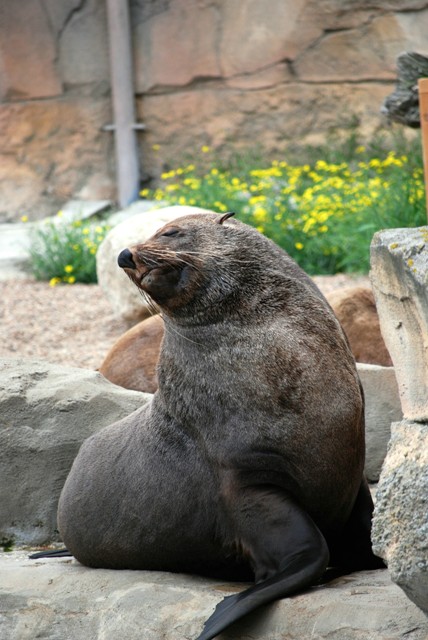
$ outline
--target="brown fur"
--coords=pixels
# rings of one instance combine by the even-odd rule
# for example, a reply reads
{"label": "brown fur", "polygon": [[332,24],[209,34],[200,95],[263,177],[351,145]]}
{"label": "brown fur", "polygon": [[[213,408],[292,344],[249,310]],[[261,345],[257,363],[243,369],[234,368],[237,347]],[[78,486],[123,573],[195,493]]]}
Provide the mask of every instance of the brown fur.
{"label": "brown fur", "polygon": [[[164,332],[164,324],[161,316],[156,315],[139,323],[123,334],[110,350],[100,368],[100,372],[110,381],[125,388],[153,393],[157,388],[157,379],[156,368]],[[326,294],[327,299],[340,322],[348,338],[356,362],[392,366],[392,362],[382,337],[373,294],[369,287],[349,287]]]}

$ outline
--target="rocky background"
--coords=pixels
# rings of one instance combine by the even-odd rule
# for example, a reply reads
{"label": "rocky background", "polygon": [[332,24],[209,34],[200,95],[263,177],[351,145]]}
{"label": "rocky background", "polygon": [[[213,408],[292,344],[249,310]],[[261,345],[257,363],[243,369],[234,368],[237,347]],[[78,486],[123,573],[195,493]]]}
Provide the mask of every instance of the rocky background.
{"label": "rocky background", "polygon": [[[380,106],[395,84],[397,55],[406,49],[428,55],[428,1],[416,0],[268,0],[130,0],[135,64],[135,88],[138,116],[148,128],[138,134],[142,179],[158,175],[164,166],[179,161],[186,155],[197,156],[202,144],[226,152],[257,148],[268,157],[278,156],[293,141],[318,142],[332,129],[343,130],[358,123],[367,135],[381,123]],[[0,222],[16,219],[26,213],[32,220],[54,212],[69,198],[98,199],[115,198],[113,135],[101,128],[111,122],[108,39],[105,1],[97,0],[2,0],[0,11]]]}

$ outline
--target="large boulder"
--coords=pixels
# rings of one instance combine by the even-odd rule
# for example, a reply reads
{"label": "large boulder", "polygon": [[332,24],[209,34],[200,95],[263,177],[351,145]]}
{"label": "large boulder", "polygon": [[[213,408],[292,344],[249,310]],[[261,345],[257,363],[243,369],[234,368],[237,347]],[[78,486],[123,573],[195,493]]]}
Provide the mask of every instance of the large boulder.
{"label": "large boulder", "polygon": [[153,235],[159,228],[178,217],[208,211],[200,208],[187,206],[170,206],[138,214],[120,223],[109,232],[99,248],[97,254],[97,271],[98,281],[113,309],[118,315],[133,324],[151,315],[148,303],[143,299],[135,286],[117,264],[117,257],[121,250],[131,245],[143,242]]}
{"label": "large boulder", "polygon": [[392,424],[392,436],[377,491],[372,536],[374,552],[386,561],[392,578],[405,592],[412,601],[416,604],[428,615],[428,425],[403,421]]}
{"label": "large boulder", "polygon": [[59,495],[73,461],[83,441],[99,429],[124,417],[138,408],[151,397],[147,394],[123,389],[110,383],[99,374],[88,370],[60,366],[37,360],[5,359],[0,363],[0,539],[4,543],[39,544],[58,539],[56,527],[56,512]]}
{"label": "large boulder", "polygon": [[368,481],[377,483],[387,451],[388,444],[391,434],[391,423],[402,419],[402,414],[395,375],[393,367],[385,367],[376,365],[357,363],[357,369],[363,387],[365,398],[366,450],[365,473]]}
{"label": "large boulder", "polygon": [[411,229],[395,229],[382,231],[375,234],[371,247],[371,280],[383,336],[394,365],[404,417],[412,421],[428,422],[428,299],[427,292],[428,270],[428,226]]}
{"label": "large boulder", "polygon": [[386,560],[393,580],[403,589],[410,599],[428,614],[428,337],[428,300],[427,293],[428,271],[428,226],[414,229],[398,229],[379,232],[373,238],[371,250],[371,278],[384,339],[394,364],[404,420],[392,425],[392,436],[379,483],[372,538],[375,552]]}
{"label": "large boulder", "polygon": [[[241,591],[246,585],[221,582],[193,576],[160,572],[90,569],[70,560],[29,560],[22,551],[0,555],[0,637],[4,640],[14,640],[40,637],[60,640],[84,638],[140,640],[195,640],[215,606],[223,597]],[[337,579],[331,583],[282,600],[256,611],[234,625],[230,632],[221,635],[236,640],[369,640],[427,640],[428,620],[390,579],[386,570],[357,573]]]}

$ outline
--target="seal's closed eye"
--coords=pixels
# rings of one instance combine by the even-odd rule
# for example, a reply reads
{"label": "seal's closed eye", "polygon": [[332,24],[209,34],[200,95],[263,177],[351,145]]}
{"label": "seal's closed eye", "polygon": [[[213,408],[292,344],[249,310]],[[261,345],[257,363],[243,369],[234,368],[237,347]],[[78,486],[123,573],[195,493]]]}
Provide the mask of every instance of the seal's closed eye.
{"label": "seal's closed eye", "polygon": [[181,230],[176,227],[171,227],[163,232],[161,235],[161,237],[165,236],[170,237],[178,235],[178,234],[180,231]]}

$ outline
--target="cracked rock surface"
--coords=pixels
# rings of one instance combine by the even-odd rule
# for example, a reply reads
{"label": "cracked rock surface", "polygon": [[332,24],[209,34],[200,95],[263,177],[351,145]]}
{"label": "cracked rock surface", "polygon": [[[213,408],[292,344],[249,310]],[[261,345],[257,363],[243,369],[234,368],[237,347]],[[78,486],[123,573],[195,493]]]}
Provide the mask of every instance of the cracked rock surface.
{"label": "cracked rock surface", "polygon": [[[229,584],[186,575],[157,572],[98,570],[88,569],[71,559],[30,561],[24,551],[0,554],[0,635],[3,640],[29,640],[39,636],[49,640],[116,640],[120,638],[131,640],[193,640],[201,631],[203,623],[223,597],[242,589],[245,585]],[[427,640],[428,620],[390,579],[386,570],[356,573],[262,608],[233,626],[221,636],[237,640],[369,640]]]}

